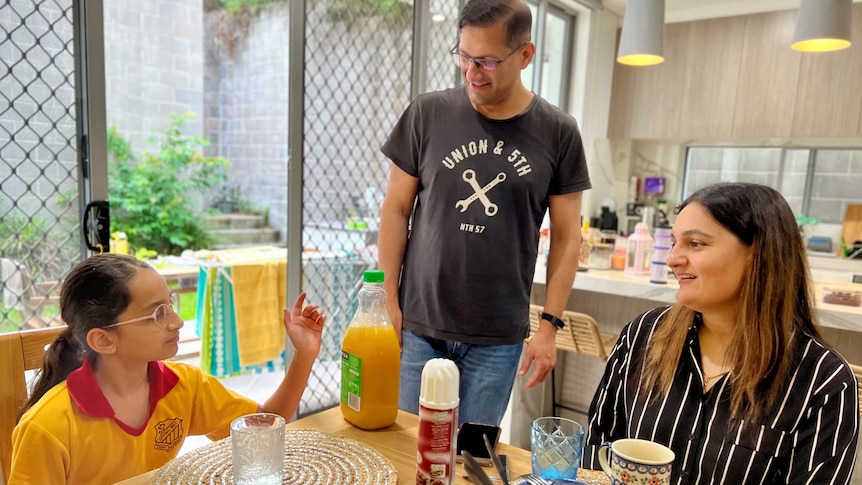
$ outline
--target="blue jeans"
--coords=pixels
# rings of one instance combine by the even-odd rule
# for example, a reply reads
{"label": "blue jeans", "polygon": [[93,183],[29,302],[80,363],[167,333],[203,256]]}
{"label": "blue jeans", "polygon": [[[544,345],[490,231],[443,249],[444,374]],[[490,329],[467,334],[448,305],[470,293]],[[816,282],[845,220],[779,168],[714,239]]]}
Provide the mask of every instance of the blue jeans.
{"label": "blue jeans", "polygon": [[426,362],[433,358],[446,358],[452,360],[459,369],[460,377],[459,395],[460,399],[459,414],[459,426],[466,422],[473,422],[499,425],[505,412],[512,389],[523,347],[522,343],[507,345],[475,345],[454,341],[437,339],[423,336],[404,330],[402,334],[403,349],[401,360],[399,395],[399,405],[400,409],[416,414],[418,410],[422,371]]}

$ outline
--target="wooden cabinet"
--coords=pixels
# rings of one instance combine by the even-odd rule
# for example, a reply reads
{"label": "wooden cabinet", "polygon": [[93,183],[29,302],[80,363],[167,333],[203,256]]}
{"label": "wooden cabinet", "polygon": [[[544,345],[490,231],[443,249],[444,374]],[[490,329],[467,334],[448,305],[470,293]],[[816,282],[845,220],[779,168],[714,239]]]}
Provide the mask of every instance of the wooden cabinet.
{"label": "wooden cabinet", "polygon": [[[656,66],[638,67],[615,64],[608,137],[613,138],[648,139],[720,139],[812,137],[862,137],[862,28],[855,28],[850,49],[829,53],[800,53],[790,48],[797,15],[796,10],[769,13],[669,24],[665,28],[665,62]],[[854,4],[853,26],[862,25],[862,4]]]}
{"label": "wooden cabinet", "polygon": [[796,99],[792,133],[793,137],[853,137],[862,135],[862,80],[862,4],[854,4],[853,25],[850,48],[835,52],[802,54],[798,94]]}
{"label": "wooden cabinet", "polygon": [[801,54],[789,47],[795,27],[796,11],[784,11],[771,14],[759,14],[746,17],[745,34],[739,71],[740,75],[735,99],[732,104],[735,108],[731,137],[735,138],[756,137],[790,137],[794,116],[794,107],[797,91]]}
{"label": "wooden cabinet", "polygon": [[665,27],[665,62],[655,66],[639,67],[615,64],[612,91],[609,133],[609,138],[674,138],[679,131],[681,99],[684,80],[684,63],[680,61],[686,57],[686,47],[684,43],[668,43],[667,38],[673,36],[682,36],[689,26],[683,24],[672,24]]}
{"label": "wooden cabinet", "polygon": [[687,46],[686,57],[681,61],[684,65],[684,82],[682,88],[681,122],[678,136],[701,138],[727,138],[731,135],[734,112],[734,104],[726,101],[734,99],[737,91],[745,25],[736,18],[722,18],[687,23],[687,28],[683,36],[671,38],[674,43],[682,43]]}

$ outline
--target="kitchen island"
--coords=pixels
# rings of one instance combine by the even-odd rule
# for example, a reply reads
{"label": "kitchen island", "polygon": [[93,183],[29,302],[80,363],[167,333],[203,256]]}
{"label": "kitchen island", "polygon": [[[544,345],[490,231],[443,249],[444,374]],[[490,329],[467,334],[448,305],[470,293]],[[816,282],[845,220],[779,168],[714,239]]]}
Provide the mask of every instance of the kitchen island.
{"label": "kitchen island", "polygon": [[[573,285],[573,295],[579,292],[595,293],[613,298],[624,309],[633,303],[622,301],[623,298],[652,302],[647,308],[633,313],[624,320],[629,321],[643,311],[656,306],[675,303],[678,284],[671,274],[666,284],[656,284],[649,281],[649,276],[631,275],[619,270],[601,270],[591,269],[585,272],[578,272]],[[851,282],[853,271],[840,271],[818,267],[813,267],[812,272],[816,297],[819,322],[822,327],[858,332],[862,332],[862,306],[849,306],[823,303],[824,288],[838,289],[849,292],[856,291],[862,292],[862,284],[855,284]],[[546,282],[545,266],[541,262],[537,264],[534,276],[534,301],[544,302],[544,286]],[[592,311],[585,308],[583,299],[571,298],[569,309],[591,314],[601,323],[605,318],[606,305]],[[862,262],[838,260],[851,270],[856,262],[862,267]],[[599,295],[585,295],[589,300],[594,300]],[[640,308],[639,302],[634,302],[633,308]],[[541,298],[535,300],[537,291],[541,293]],[[862,272],[861,267],[857,274]]]}

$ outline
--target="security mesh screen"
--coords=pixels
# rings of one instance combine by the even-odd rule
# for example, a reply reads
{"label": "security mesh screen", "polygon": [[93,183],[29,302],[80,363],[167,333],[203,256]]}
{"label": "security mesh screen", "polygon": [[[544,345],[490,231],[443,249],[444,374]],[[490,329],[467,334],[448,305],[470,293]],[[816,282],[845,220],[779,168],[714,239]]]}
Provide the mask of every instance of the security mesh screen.
{"label": "security mesh screen", "polygon": [[58,323],[57,299],[60,279],[79,258],[77,215],[78,207],[75,140],[73,27],[72,0],[7,0],[0,4],[0,85],[0,219],[0,281],[3,297],[0,307],[0,333]]}
{"label": "security mesh screen", "polygon": [[[304,184],[303,245],[309,252],[304,265],[304,285],[312,302],[322,302],[329,317],[322,350],[300,410],[304,414],[336,405],[339,399],[341,341],[355,309],[357,292],[361,285],[363,271],[377,267],[376,247],[381,204],[387,185],[390,163],[379,150],[410,99],[412,62],[423,62],[413,56],[413,6],[407,3],[376,0],[319,0],[308,2],[306,23]],[[457,69],[448,52],[456,41],[457,0],[433,2],[425,17],[429,38],[426,78],[431,89],[451,87],[457,78]]]}
{"label": "security mesh screen", "polygon": [[463,0],[431,0],[430,5],[430,11],[427,15],[428,35],[427,59],[423,62],[426,68],[427,85],[421,91],[426,92],[445,89],[463,84],[460,69],[450,53],[451,49],[458,43],[458,15],[463,4]]}

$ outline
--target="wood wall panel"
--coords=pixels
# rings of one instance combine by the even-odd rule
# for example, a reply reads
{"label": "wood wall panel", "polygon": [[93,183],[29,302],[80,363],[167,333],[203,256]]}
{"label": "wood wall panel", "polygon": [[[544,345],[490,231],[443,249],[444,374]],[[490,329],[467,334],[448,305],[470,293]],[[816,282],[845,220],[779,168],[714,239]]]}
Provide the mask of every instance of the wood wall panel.
{"label": "wood wall panel", "polygon": [[862,4],[854,4],[853,9],[851,47],[840,51],[821,53],[802,53],[798,94],[796,100],[792,135],[798,137],[853,137],[862,134],[860,130],[860,110],[862,110]]}
{"label": "wood wall panel", "polygon": [[637,68],[615,63],[613,73],[612,92],[610,106],[608,138],[625,139],[631,138],[631,118],[633,110],[633,98],[632,96],[635,76]]}
{"label": "wood wall panel", "polygon": [[685,67],[684,61],[688,47],[685,43],[672,41],[688,28],[686,24],[671,24],[665,26],[664,62],[654,66],[630,68],[634,70],[631,121],[630,131],[632,139],[676,138],[679,134],[680,111],[682,100],[680,96],[683,87]]}
{"label": "wood wall panel", "polygon": [[734,103],[734,117],[732,134],[733,138],[758,137],[791,137],[802,54],[789,47],[795,28],[796,10],[747,16],[739,75],[738,87]]}
{"label": "wood wall panel", "polygon": [[702,139],[789,138],[862,138],[862,26],[862,3],[853,3],[852,47],[831,53],[798,53],[790,48],[798,10],[671,24],[665,27],[665,63],[649,67],[615,67],[615,75],[623,78],[613,89],[610,136],[617,138],[646,139],[698,138]]}
{"label": "wood wall panel", "polygon": [[737,90],[745,27],[745,17],[730,17],[685,23],[688,28],[686,34],[674,41],[687,43],[688,49],[687,53],[680,122],[680,133],[682,137],[715,138],[727,138],[731,137],[734,114],[734,104]]}

